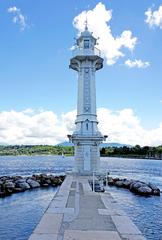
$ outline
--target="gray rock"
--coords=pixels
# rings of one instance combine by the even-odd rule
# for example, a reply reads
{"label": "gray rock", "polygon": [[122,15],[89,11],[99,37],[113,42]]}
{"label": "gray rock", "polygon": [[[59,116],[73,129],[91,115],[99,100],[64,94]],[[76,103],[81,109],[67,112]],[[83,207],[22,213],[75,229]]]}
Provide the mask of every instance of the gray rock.
{"label": "gray rock", "polygon": [[23,191],[30,189],[30,185],[26,182],[25,181],[23,182],[17,182],[16,185],[17,188],[21,188]]}
{"label": "gray rock", "polygon": [[41,186],[46,187],[51,186],[49,185],[55,186],[59,185],[64,181],[65,177],[66,176],[56,176],[44,174],[37,174],[39,175],[34,175],[29,177],[15,176],[4,176],[0,177],[0,197],[4,197],[13,193],[23,192],[23,191]]}
{"label": "gray rock", "polygon": [[130,191],[134,192],[138,192],[138,188],[139,188],[146,185],[145,183],[138,181],[133,182],[130,186]]}
{"label": "gray rock", "polygon": [[154,184],[149,182],[148,186],[152,189],[152,194],[158,196],[160,196],[160,189]]}
{"label": "gray rock", "polygon": [[36,181],[32,179],[28,179],[27,182],[30,186],[32,188],[36,188],[40,187],[40,184]]}
{"label": "gray rock", "polygon": [[[112,186],[116,184],[115,183],[113,179],[112,178],[110,179],[109,177],[108,181],[108,185]],[[106,180],[105,183],[106,185]]]}
{"label": "gray rock", "polygon": [[120,180],[115,182],[115,186],[119,187],[123,187],[123,182],[124,181]]}
{"label": "gray rock", "polygon": [[149,182],[148,186],[153,190],[159,190],[159,188],[154,184]]}
{"label": "gray rock", "polygon": [[153,190],[153,195],[160,196],[160,189],[156,189],[158,190]]}
{"label": "gray rock", "polygon": [[138,194],[146,196],[152,195],[152,189],[146,185],[144,186],[142,186],[138,188]]}
{"label": "gray rock", "polygon": [[26,178],[22,178],[24,179],[19,179],[15,181],[15,184],[25,183],[26,182]]}
{"label": "gray rock", "polygon": [[129,189],[131,184],[133,183],[133,180],[127,180],[126,178],[123,182],[123,187]]}
{"label": "gray rock", "polygon": [[47,179],[43,181],[45,182],[43,183],[47,183],[49,186],[51,184],[51,180],[50,179]]}
{"label": "gray rock", "polygon": [[15,188],[15,183],[11,182],[7,182],[4,184],[4,188],[7,189],[11,189]]}
{"label": "gray rock", "polygon": [[0,185],[4,184],[3,183],[2,179],[1,181],[0,179]]}
{"label": "gray rock", "polygon": [[61,185],[64,179],[64,177],[62,176],[55,176],[51,177],[51,183],[56,186]]}

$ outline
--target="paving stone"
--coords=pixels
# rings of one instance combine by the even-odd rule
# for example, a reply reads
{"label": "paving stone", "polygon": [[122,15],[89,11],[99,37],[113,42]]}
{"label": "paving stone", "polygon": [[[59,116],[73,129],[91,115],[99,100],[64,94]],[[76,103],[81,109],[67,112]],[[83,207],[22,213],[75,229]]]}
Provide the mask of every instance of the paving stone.
{"label": "paving stone", "polygon": [[138,234],[140,235],[141,233],[134,223],[131,221],[129,217],[125,216],[112,216],[112,219],[117,229],[120,234],[131,234],[138,235]]}
{"label": "paving stone", "polygon": [[28,240],[64,240],[121,240],[143,240],[145,239],[142,234],[116,202],[109,193],[97,193],[92,191],[88,182],[89,177],[75,177],[67,176],[65,180],[51,202],[47,210],[31,236]]}
{"label": "paving stone", "polygon": [[35,234],[35,233],[31,235],[29,239],[30,240],[57,240],[58,236],[57,234]]}
{"label": "paving stone", "polygon": [[74,213],[74,208],[57,208],[49,207],[47,211],[47,213],[52,213],[50,214],[55,213],[60,214],[58,213],[63,214],[65,213],[72,214]]}
{"label": "paving stone", "polygon": [[92,190],[89,184],[87,183],[83,183],[83,188],[84,192],[91,192],[92,194]]}
{"label": "paving stone", "polygon": [[115,209],[98,209],[99,214],[102,215],[106,215],[117,216],[115,215],[120,216],[127,216],[127,215],[123,210]]}
{"label": "paving stone", "polygon": [[65,207],[67,202],[68,197],[64,196],[66,197],[55,197],[50,204],[49,207],[56,208],[58,208]]}
{"label": "paving stone", "polygon": [[41,233],[44,234],[58,234],[59,232],[63,217],[63,214],[53,214],[45,213],[42,218],[40,222],[37,226],[35,230],[34,229],[34,233],[41,234]]}
{"label": "paving stone", "polygon": [[112,201],[108,196],[107,198],[104,194],[102,197],[101,195],[101,199],[104,204],[106,208],[110,208],[110,204],[113,203],[110,201]]}
{"label": "paving stone", "polygon": [[146,238],[145,237],[141,235],[137,235],[125,234],[126,235],[121,235],[122,239],[125,240],[146,240]]}
{"label": "paving stone", "polygon": [[74,214],[65,213],[63,217],[63,222],[71,222],[75,220],[76,216],[75,212]]}
{"label": "paving stone", "polygon": [[64,236],[64,240],[109,240],[107,239],[112,240],[121,240],[121,239],[118,234],[117,232],[111,231],[81,231],[77,230],[79,231],[73,230],[66,230]]}

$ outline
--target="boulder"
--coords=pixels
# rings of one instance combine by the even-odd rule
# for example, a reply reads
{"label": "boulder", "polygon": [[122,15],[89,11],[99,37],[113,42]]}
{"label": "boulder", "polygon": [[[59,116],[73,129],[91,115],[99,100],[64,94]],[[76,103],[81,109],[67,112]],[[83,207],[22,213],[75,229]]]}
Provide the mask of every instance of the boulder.
{"label": "boulder", "polygon": [[139,181],[135,181],[130,184],[130,189],[129,187],[130,191],[134,192],[138,192],[138,188],[139,188],[146,185],[145,183]]}
{"label": "boulder", "polygon": [[48,179],[48,178],[47,174],[41,174],[39,175],[40,179],[44,180]]}
{"label": "boulder", "polygon": [[160,196],[160,189],[156,189],[158,190],[153,190],[152,194],[158,196]]}
{"label": "boulder", "polygon": [[116,177],[117,178],[113,178],[113,180],[114,182],[122,180],[120,178]]}
{"label": "boulder", "polygon": [[4,186],[5,190],[7,188],[11,188],[12,190],[15,186],[15,183],[11,182],[6,182],[5,184],[4,182]]}
{"label": "boulder", "polygon": [[146,185],[144,186],[142,186],[138,188],[138,192],[136,192],[140,195],[147,196],[152,195],[152,189]]}
{"label": "boulder", "polygon": [[0,187],[3,183],[3,182],[0,178]]}
{"label": "boulder", "polygon": [[[112,179],[108,179],[108,184],[109,186],[113,186],[115,183],[113,179],[111,178]],[[106,185],[106,182],[105,183]]]}
{"label": "boulder", "polygon": [[60,175],[59,177],[61,181],[62,182],[63,182],[66,176],[64,175]]}
{"label": "boulder", "polygon": [[19,179],[15,181],[15,184],[19,184],[24,183],[26,182],[26,178],[21,178],[23,179]]}
{"label": "boulder", "polygon": [[11,178],[15,181],[19,179],[23,179],[23,177],[21,176],[14,176]]}
{"label": "boulder", "polygon": [[49,185],[51,184],[51,180],[50,179],[47,179],[43,181]]}
{"label": "boulder", "polygon": [[123,183],[123,187],[129,189],[131,184],[133,183],[133,180],[130,180],[124,179]]}
{"label": "boulder", "polygon": [[153,196],[154,195],[160,196],[160,190],[157,186],[152,183],[149,182],[148,186],[152,189]]}
{"label": "boulder", "polygon": [[14,183],[10,181],[11,182],[6,181],[8,182],[4,183],[3,187],[6,192],[6,194],[12,194],[13,191],[15,187],[15,183]]}
{"label": "boulder", "polygon": [[36,188],[40,187],[40,184],[36,181],[32,179],[28,179],[27,182],[30,186],[32,188]]}
{"label": "boulder", "polygon": [[22,191],[24,191],[30,189],[30,185],[25,181],[21,182],[16,182],[16,187],[22,189]]}
{"label": "boulder", "polygon": [[61,184],[62,182],[62,181],[59,177],[53,176],[52,178],[51,176],[51,181],[52,185],[57,186]]}
{"label": "boulder", "polygon": [[123,187],[123,181],[121,180],[119,180],[115,182],[115,186],[119,187]]}

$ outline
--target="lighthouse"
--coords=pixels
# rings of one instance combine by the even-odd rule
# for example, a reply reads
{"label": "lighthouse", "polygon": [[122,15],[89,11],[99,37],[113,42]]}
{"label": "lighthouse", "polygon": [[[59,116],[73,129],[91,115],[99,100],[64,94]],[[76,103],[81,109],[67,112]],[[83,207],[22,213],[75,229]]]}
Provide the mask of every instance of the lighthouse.
{"label": "lighthouse", "polygon": [[72,135],[68,135],[69,139],[74,145],[75,153],[74,152],[75,163],[75,167],[74,171],[79,174],[83,175],[90,174],[93,172],[99,171],[100,165],[100,152],[99,145],[105,140],[107,136],[103,136],[98,129],[98,125],[96,109],[96,94],[95,73],[103,67],[103,59],[101,56],[99,49],[96,48],[97,40],[88,29],[86,22],[85,29],[76,40],[76,45],[73,51],[73,56],[70,60],[70,63],[69,67],[74,70],[78,72],[78,89],[77,110],[77,114],[75,122],[76,126],[75,130]]}

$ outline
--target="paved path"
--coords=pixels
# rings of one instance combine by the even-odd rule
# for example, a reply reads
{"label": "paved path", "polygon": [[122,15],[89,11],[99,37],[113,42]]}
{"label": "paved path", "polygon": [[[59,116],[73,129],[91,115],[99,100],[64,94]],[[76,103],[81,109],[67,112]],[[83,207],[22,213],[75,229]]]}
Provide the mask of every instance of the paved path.
{"label": "paved path", "polygon": [[35,229],[29,240],[145,240],[141,233],[135,225],[125,213],[124,211],[120,209],[118,205],[109,193],[93,193],[88,182],[89,177],[73,176],[67,176],[65,180],[51,202],[40,222]]}

